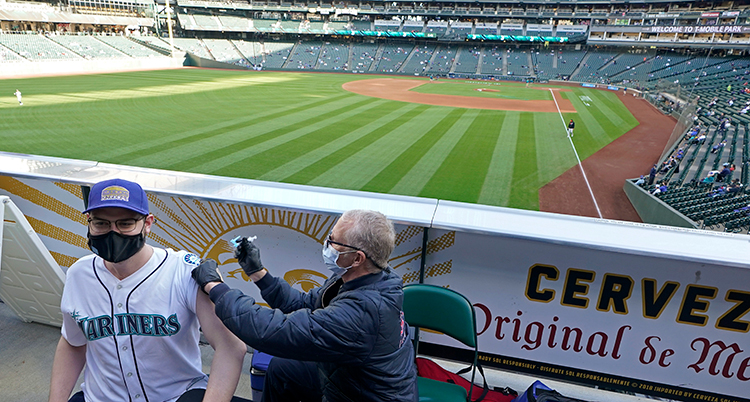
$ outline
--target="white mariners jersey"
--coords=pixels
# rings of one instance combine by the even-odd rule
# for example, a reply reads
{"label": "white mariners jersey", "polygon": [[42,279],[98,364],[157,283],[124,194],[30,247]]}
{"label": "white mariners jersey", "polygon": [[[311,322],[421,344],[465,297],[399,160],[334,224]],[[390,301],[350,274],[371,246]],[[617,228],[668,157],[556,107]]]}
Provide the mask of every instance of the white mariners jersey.
{"label": "white mariners jersey", "polygon": [[206,387],[207,377],[202,371],[199,343],[199,325],[196,313],[197,284],[191,277],[191,270],[197,266],[199,259],[195,254],[154,248],[154,253],[146,265],[122,281],[109,272],[99,257],[92,255],[80,259],[69,268],[62,297],[61,308],[63,315],[62,336],[73,346],[86,346],[86,363],[82,387],[87,401],[111,401],[154,402],[173,401],[188,389]]}

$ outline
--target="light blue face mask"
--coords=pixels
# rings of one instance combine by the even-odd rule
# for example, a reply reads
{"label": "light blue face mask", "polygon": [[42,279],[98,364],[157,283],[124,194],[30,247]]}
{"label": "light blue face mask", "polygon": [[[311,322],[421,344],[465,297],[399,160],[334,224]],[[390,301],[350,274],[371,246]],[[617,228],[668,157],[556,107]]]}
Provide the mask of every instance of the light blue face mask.
{"label": "light blue face mask", "polygon": [[338,266],[337,261],[341,254],[346,254],[355,252],[357,251],[351,251],[341,252],[335,249],[327,242],[322,249],[322,254],[324,262],[328,269],[332,271],[334,275],[343,276],[351,267],[351,265],[347,267],[342,267]]}

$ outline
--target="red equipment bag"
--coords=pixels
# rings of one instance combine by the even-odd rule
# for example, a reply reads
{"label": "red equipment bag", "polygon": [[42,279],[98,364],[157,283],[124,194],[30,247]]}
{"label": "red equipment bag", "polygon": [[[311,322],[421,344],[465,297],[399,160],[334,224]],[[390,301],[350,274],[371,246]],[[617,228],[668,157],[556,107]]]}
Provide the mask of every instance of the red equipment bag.
{"label": "red equipment bag", "polygon": [[[456,384],[466,389],[467,393],[470,391],[471,383],[460,375],[471,371],[471,366],[454,373],[448,371],[433,361],[425,358],[416,357],[418,376],[434,380]],[[494,402],[510,402],[519,394],[511,388],[501,388],[495,387],[491,390],[486,381],[484,373],[481,365],[477,364],[477,368],[483,379],[483,386],[475,384],[470,397],[470,401],[475,402],[483,401]]]}

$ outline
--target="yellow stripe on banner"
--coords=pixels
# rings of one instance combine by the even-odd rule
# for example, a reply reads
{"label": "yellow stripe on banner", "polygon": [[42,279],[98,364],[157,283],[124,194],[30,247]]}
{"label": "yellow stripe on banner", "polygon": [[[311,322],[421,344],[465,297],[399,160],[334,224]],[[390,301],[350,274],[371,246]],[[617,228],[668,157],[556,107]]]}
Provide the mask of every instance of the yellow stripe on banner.
{"label": "yellow stripe on banner", "polygon": [[68,183],[55,182],[54,184],[59,187],[68,192],[78,197],[79,199],[83,200],[83,196],[81,186],[76,184]]}
{"label": "yellow stripe on banner", "polygon": [[73,263],[77,261],[77,258],[59,253],[52,251],[50,251],[50,253],[57,263],[62,267],[70,267]]}
{"label": "yellow stripe on banner", "polygon": [[14,178],[7,176],[0,176],[0,187],[12,194],[22,198],[53,212],[84,225],[87,224],[84,216],[81,212],[46,194],[36,189],[29,186]]}
{"label": "yellow stripe on banner", "polygon": [[37,233],[81,248],[88,249],[87,239],[84,237],[58,227],[47,223],[32,217],[26,216],[27,219],[32,227]]}
{"label": "yellow stripe on banner", "polygon": [[[165,239],[152,232],[148,234],[148,238],[165,248],[170,248],[176,251],[178,251],[187,248],[177,246],[171,243]],[[187,251],[194,252],[194,251],[187,250]]]}

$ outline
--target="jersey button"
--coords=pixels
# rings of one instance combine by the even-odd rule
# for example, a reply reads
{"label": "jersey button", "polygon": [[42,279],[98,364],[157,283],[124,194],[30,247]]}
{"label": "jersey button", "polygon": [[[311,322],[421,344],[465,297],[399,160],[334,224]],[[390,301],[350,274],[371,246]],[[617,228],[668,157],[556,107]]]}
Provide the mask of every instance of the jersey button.
{"label": "jersey button", "polygon": [[142,396],[140,394],[136,394],[135,398],[139,398]]}
{"label": "jersey button", "polygon": [[122,287],[122,285],[117,285],[117,289],[121,289]]}
{"label": "jersey button", "polygon": [[117,306],[118,308],[122,308],[122,303],[118,303]]}
{"label": "jersey button", "polygon": [[127,377],[132,377],[133,373],[132,372],[128,372],[130,373],[127,373]]}
{"label": "jersey button", "polygon": [[124,351],[125,351],[129,348],[127,346],[123,346],[122,349]]}

